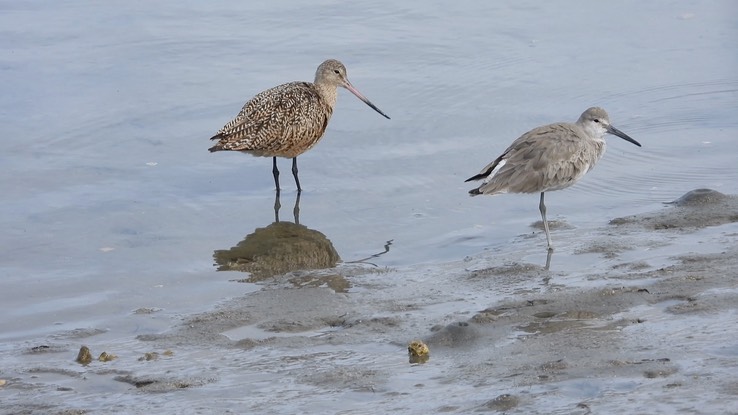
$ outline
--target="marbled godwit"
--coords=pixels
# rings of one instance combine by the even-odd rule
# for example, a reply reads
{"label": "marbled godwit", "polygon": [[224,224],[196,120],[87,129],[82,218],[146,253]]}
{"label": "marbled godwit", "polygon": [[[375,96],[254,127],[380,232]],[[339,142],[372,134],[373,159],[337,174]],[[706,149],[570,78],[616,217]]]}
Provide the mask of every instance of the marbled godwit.
{"label": "marbled godwit", "polygon": [[339,60],[329,59],[322,63],[317,69],[314,82],[292,82],[280,85],[259,93],[246,103],[236,117],[217,132],[211,139],[219,142],[208,151],[240,151],[257,156],[273,158],[273,174],[277,192],[280,190],[276,157],[292,158],[292,171],[299,193],[302,189],[298,178],[297,157],[314,146],[323,136],[337,99],[337,87],[346,88],[373,109],[388,119],[390,118],[364,96],[348,81],[346,67]]}
{"label": "marbled godwit", "polygon": [[608,115],[603,108],[593,107],[586,110],[575,123],[557,123],[538,127],[524,134],[513,142],[499,157],[489,164],[478,174],[465,181],[484,179],[482,185],[468,192],[473,196],[483,194],[492,195],[504,193],[540,193],[539,209],[541,214],[549,251],[553,251],[544,202],[544,193],[548,191],[561,190],[574,184],[590,171],[605,152],[606,144],[604,137],[605,133],[613,134],[640,147],[639,143],[610,124]]}

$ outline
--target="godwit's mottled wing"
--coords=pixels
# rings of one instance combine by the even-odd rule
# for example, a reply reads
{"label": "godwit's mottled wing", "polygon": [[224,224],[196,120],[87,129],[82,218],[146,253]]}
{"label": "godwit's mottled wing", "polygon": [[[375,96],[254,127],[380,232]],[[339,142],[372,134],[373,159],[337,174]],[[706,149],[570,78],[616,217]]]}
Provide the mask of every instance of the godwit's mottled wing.
{"label": "godwit's mottled wing", "polygon": [[585,146],[576,131],[577,125],[561,123],[539,127],[528,132],[513,142],[498,159],[488,165],[477,175],[469,180],[484,179],[484,184],[469,193],[475,194],[518,193],[534,193],[561,189],[570,186],[590,170],[597,160],[597,156]]}
{"label": "godwit's mottled wing", "polygon": [[238,115],[210,139],[219,141],[210,151],[232,150],[248,152],[257,156],[264,155],[286,157],[295,157],[315,145],[324,132],[333,109],[324,102],[315,90],[312,84],[305,82],[292,82],[275,87],[260,93],[246,103]]}

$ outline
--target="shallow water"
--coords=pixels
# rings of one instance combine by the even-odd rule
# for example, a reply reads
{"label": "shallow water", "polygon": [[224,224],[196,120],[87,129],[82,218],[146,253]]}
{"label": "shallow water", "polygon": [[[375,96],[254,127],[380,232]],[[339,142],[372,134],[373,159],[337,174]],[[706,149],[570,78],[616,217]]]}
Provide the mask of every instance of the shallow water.
{"label": "shallow water", "polygon": [[[274,192],[269,159],[226,153],[208,154],[209,137],[238,111],[245,100],[264,89],[290,80],[311,80],[316,66],[329,56],[343,60],[353,84],[393,119],[384,119],[343,90],[324,140],[300,159],[301,182],[300,223],[325,235],[345,262],[378,254],[391,239],[390,251],[369,261],[380,266],[423,266],[432,268],[470,256],[518,247],[538,264],[546,239],[529,225],[539,219],[537,194],[468,198],[465,180],[498,155],[513,139],[536,125],[576,119],[589,105],[605,106],[614,125],[643,144],[642,149],[611,136],[607,155],[589,175],[573,188],[547,195],[549,218],[563,220],[574,229],[554,231],[552,238],[563,254],[553,260],[560,270],[577,270],[588,256],[567,257],[576,247],[567,244],[567,235],[586,233],[616,217],[652,210],[694,188],[707,187],[736,194],[735,140],[738,129],[738,56],[735,52],[737,6],[732,2],[671,2],[600,4],[517,2],[323,2],[308,6],[298,2],[106,2],[64,2],[0,3],[0,70],[3,80],[0,108],[4,139],[0,173],[0,300],[6,311],[0,325],[3,352],[38,343],[57,332],[88,327],[104,328],[107,340],[166,330],[174,316],[213,308],[220,300],[259,289],[251,285],[228,282],[244,274],[216,272],[212,252],[229,248],[274,220]],[[295,194],[287,160],[280,160],[283,185],[281,219],[291,219]],[[168,318],[141,317],[130,313],[141,307],[163,307]],[[140,403],[141,411],[158,408],[156,396]]]}

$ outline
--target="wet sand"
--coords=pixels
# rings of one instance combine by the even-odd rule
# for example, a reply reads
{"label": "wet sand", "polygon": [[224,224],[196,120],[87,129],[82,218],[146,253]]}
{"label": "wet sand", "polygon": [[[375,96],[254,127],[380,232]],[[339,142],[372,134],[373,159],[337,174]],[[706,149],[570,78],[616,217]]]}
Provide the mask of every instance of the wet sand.
{"label": "wet sand", "polygon": [[[539,231],[512,241],[510,245],[455,262],[392,269],[363,264],[343,264],[327,270],[295,271],[260,280],[258,290],[215,306],[212,312],[174,317],[171,328],[116,341],[98,340],[106,330],[95,328],[59,334],[46,343],[19,347],[2,370],[3,413],[234,413],[461,413],[480,412],[519,413],[738,413],[738,335],[738,226],[738,198],[699,189],[656,212],[613,219],[610,224],[588,233],[553,229],[562,251],[553,254],[551,269],[527,261],[526,249],[545,249],[545,240]],[[430,359],[425,364],[409,364],[406,345],[417,338],[430,346]],[[94,359],[84,366],[73,361],[82,344],[90,347]],[[118,356],[107,363],[94,360],[103,351]],[[233,272],[234,290],[244,285],[235,281],[247,274]],[[136,312],[155,315],[161,310],[153,308]],[[189,394],[179,405],[179,394]]]}

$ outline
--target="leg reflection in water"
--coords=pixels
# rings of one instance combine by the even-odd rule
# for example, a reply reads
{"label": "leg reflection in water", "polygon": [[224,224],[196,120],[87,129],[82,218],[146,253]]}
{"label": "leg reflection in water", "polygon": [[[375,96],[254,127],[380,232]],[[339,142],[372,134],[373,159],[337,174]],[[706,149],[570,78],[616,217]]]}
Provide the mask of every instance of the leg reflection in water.
{"label": "leg reflection in water", "polygon": [[[300,202],[301,194],[302,193],[298,192],[296,197],[295,204],[293,209],[294,223],[299,225],[299,216],[300,210],[299,206]],[[280,222],[279,217],[279,211],[281,208],[280,197],[280,193],[278,190],[275,194],[274,210],[275,216],[275,222]]]}

